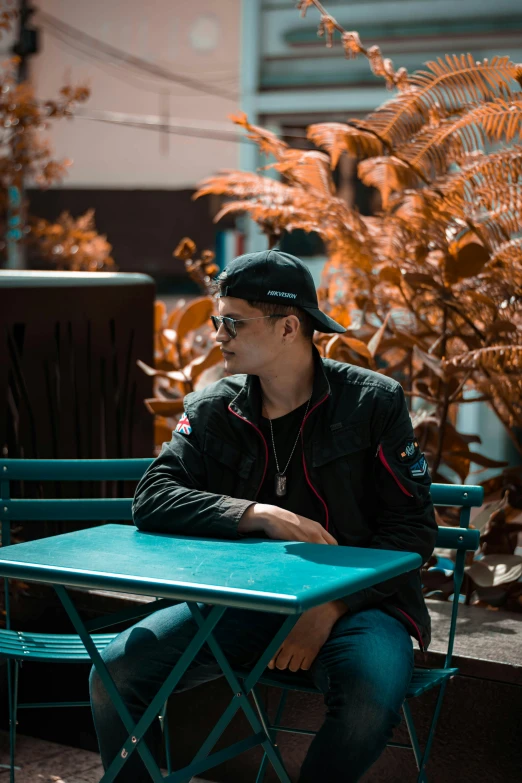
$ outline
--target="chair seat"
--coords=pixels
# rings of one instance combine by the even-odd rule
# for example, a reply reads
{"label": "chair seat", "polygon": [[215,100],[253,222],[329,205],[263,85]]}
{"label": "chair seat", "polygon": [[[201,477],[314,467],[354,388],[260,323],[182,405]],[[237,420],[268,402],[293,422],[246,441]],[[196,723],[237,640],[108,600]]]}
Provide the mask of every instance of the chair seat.
{"label": "chair seat", "polygon": [[[72,634],[49,634],[13,631],[0,629],[0,657],[22,660],[52,661],[83,662],[91,661],[89,656],[79,636]],[[118,634],[113,633],[108,634],[93,634],[91,637],[100,653]]]}
{"label": "chair seat", "polygon": [[[458,668],[438,669],[415,668],[407,691],[406,698],[416,697],[447,680],[458,673]],[[259,684],[291,690],[313,693],[319,693],[310,676],[301,673],[279,672],[267,670],[259,680]],[[243,680],[249,675],[249,670],[238,668],[235,672],[239,679]]]}
{"label": "chair seat", "polygon": [[439,669],[415,668],[407,691],[406,698],[416,697],[436,686],[440,685],[445,681],[458,674],[458,668]]}

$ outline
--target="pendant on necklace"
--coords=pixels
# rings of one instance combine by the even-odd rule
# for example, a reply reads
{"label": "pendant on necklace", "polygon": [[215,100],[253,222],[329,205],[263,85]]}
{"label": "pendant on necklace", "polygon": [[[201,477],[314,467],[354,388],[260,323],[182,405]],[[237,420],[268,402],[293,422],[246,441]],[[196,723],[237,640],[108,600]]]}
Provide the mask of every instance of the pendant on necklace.
{"label": "pendant on necklace", "polygon": [[284,474],[276,473],[275,478],[275,492],[276,496],[281,497],[286,496],[287,486],[287,478]]}

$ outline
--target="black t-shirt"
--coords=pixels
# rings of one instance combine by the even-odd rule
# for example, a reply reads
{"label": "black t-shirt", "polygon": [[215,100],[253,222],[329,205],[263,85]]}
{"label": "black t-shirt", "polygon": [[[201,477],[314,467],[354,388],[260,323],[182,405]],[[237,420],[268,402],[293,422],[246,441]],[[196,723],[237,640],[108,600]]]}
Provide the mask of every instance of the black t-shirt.
{"label": "black t-shirt", "polygon": [[[268,447],[268,465],[264,481],[257,498],[257,502],[275,505],[324,524],[324,509],[322,504],[306,481],[303,464],[302,441],[300,436],[288,468],[285,473],[287,479],[286,494],[281,497],[277,496],[275,490],[275,476],[277,471],[270,429],[270,424],[268,418],[262,417],[260,421],[260,428],[266,440]],[[272,420],[272,425],[275,445],[280,471],[284,470],[303,421],[308,403],[304,404],[285,415]]]}

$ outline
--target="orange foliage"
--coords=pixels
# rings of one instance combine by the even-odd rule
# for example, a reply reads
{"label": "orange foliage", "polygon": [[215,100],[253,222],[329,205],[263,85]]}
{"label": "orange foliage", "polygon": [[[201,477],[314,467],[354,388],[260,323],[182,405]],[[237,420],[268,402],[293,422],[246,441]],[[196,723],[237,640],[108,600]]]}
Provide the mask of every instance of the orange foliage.
{"label": "orange foliage", "polygon": [[116,271],[117,268],[110,254],[112,247],[104,236],[97,233],[94,220],[94,210],[90,209],[76,220],[67,212],[62,213],[54,224],[42,219],[34,219],[32,223],[32,231],[31,238],[37,248],[40,257],[54,264],[57,269],[66,269],[72,271]]}
{"label": "orange foliage", "polygon": [[[321,30],[327,37],[338,29],[350,54],[366,54],[374,70],[399,89],[388,101],[363,120],[314,124],[308,130],[309,139],[323,150],[292,149],[270,132],[250,124],[244,114],[234,118],[263,151],[271,153],[280,181],[256,172],[225,171],[202,182],[197,195],[220,194],[228,198],[216,219],[231,212],[248,214],[262,227],[272,245],[282,234],[298,228],[319,233],[328,253],[319,294],[322,308],[349,327],[348,335],[332,338],[316,337],[323,355],[368,367],[399,378],[411,400],[416,433],[437,481],[466,480],[472,462],[487,467],[504,465],[471,451],[468,444],[478,439],[455,431],[456,408],[475,397],[489,402],[519,451],[522,447],[513,428],[522,428],[522,342],[521,335],[522,241],[520,234],[522,212],[522,100],[522,67],[501,56],[478,62],[469,55],[454,56],[427,63],[424,71],[401,77],[379,53],[364,49],[356,33],[346,33],[317,1],[300,3],[302,11],[313,5],[322,13]],[[359,178],[379,191],[382,207],[379,215],[364,217],[337,196],[331,174],[343,154],[357,159]]]}
{"label": "orange foliage", "polygon": [[[0,78],[0,122],[2,145],[0,157],[0,221],[5,232],[7,207],[7,188],[14,187],[21,193],[26,182],[32,182],[45,189],[62,179],[71,163],[69,159],[53,160],[51,148],[41,133],[49,128],[51,120],[72,117],[77,104],[87,101],[89,90],[86,86],[65,85],[56,100],[40,100],[36,98],[32,85],[26,82],[18,83],[16,77],[17,57],[3,63]],[[27,204],[22,200],[17,209],[23,241],[28,241],[35,247],[37,239],[42,238],[41,254],[53,262],[57,261],[58,268],[105,268],[112,260],[108,254],[110,248],[103,237],[98,237],[92,227],[80,229],[83,222],[92,223],[92,217],[88,213],[75,222],[65,212],[56,224],[50,224],[45,221],[38,221],[36,233],[27,216]],[[83,230],[82,249],[86,250],[89,260],[79,262],[81,255],[67,262],[64,254],[50,252],[48,248],[53,232],[61,238],[58,245],[75,247],[78,243],[73,239],[69,242],[65,235],[76,230]],[[86,231],[90,232],[90,248],[86,249]],[[0,13],[0,28],[5,27],[6,20]],[[6,250],[5,242],[0,242],[0,253]]]}
{"label": "orange foliage", "polygon": [[211,280],[218,272],[218,266],[213,263],[214,255],[211,251],[203,251],[198,259],[194,259],[196,244],[188,238],[183,238],[172,255],[184,261],[188,273],[198,284],[205,295],[186,302],[181,299],[172,311],[168,312],[164,302],[158,300],[155,305],[155,319],[154,368],[138,360],[139,367],[148,375],[154,378],[154,397],[145,401],[146,408],[155,416],[155,449],[158,454],[162,443],[170,440],[174,428],[183,410],[183,398],[187,392],[197,389],[201,384],[221,377],[223,372],[221,351],[214,339],[214,332],[210,322],[210,316],[215,308],[214,300],[209,292]]}

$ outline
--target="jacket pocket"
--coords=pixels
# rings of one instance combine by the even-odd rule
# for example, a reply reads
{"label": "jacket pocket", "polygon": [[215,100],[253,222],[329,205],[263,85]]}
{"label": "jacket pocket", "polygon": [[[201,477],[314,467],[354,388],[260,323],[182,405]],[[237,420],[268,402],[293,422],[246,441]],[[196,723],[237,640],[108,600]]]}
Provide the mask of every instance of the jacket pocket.
{"label": "jacket pocket", "polygon": [[328,505],[332,525],[340,536],[339,540],[344,544],[355,546],[367,546],[372,533],[369,521],[368,507],[369,503],[368,478],[371,474],[371,467],[373,452],[368,423],[357,423],[330,433],[326,439],[312,443],[312,467],[318,478],[318,485]]}
{"label": "jacket pocket", "polygon": [[348,464],[356,464],[359,453],[369,450],[371,446],[369,427],[367,423],[349,425],[330,433],[328,437],[312,443],[312,463],[314,468],[318,468],[335,460],[343,460]]}
{"label": "jacket pocket", "polygon": [[253,456],[244,453],[237,446],[226,441],[221,437],[210,430],[206,430],[203,450],[206,463],[210,490],[221,494],[242,497],[248,479],[251,474],[255,460]]}

